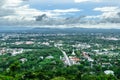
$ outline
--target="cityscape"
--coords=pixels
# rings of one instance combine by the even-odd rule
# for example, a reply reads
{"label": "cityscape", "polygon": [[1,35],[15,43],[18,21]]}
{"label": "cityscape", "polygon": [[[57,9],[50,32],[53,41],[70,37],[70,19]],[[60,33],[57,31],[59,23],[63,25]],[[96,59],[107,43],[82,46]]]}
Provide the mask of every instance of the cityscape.
{"label": "cityscape", "polygon": [[[120,67],[119,69],[120,63],[120,33],[115,30],[111,30],[114,32],[109,32],[109,28],[108,30],[101,30],[100,32],[96,32],[95,29],[85,29],[79,28],[71,29],[67,29],[63,30],[64,29],[59,29],[39,28],[41,29],[36,28],[38,29],[27,30],[21,31],[23,32],[17,31],[6,31],[0,32],[0,65],[0,72],[6,75],[17,77],[19,78],[17,79],[32,79],[39,80],[39,78],[35,76],[40,75],[39,77],[43,80],[47,80],[52,78],[55,76],[61,76],[67,79],[71,78],[71,80],[75,79],[76,80],[87,80],[87,78],[90,78],[95,76],[99,76],[100,79],[105,78],[111,78],[111,75],[113,80],[117,80],[119,79],[120,71],[119,73]],[[70,71],[70,73],[67,73],[67,70]],[[65,31],[69,30],[69,33]],[[35,71],[40,71],[41,73],[37,72]],[[88,79],[91,80],[93,79]]]}

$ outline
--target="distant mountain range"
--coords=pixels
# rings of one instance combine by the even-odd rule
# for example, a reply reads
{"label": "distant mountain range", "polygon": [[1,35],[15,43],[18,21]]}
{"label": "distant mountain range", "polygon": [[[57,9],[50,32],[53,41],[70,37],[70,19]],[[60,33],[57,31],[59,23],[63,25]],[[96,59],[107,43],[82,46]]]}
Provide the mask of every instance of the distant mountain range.
{"label": "distant mountain range", "polygon": [[107,32],[111,33],[114,32],[118,32],[116,33],[120,32],[120,29],[109,29],[95,28],[33,28],[32,30],[36,31],[40,31],[45,32],[43,31],[50,32],[71,32],[75,33],[82,32]]}
{"label": "distant mountain range", "polygon": [[0,26],[0,30],[23,30],[32,29],[28,27],[18,27],[6,26]]}
{"label": "distant mountain range", "polygon": [[49,33],[47,32],[52,33],[67,33],[65,32],[69,33],[73,33],[84,32],[108,32],[110,33],[114,32],[118,32],[116,33],[120,32],[120,29],[105,29],[91,28],[75,28],[77,27],[73,28],[41,28],[37,27],[33,28],[29,27],[8,27],[4,26],[6,27],[0,27],[0,31],[23,31],[21,30],[25,31],[36,32],[42,32],[42,33],[46,32]]}

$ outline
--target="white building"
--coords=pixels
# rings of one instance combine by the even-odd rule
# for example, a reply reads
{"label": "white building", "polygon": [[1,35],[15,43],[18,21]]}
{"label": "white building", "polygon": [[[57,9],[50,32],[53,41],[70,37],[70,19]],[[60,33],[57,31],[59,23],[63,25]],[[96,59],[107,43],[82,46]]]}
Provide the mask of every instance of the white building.
{"label": "white building", "polygon": [[114,72],[111,70],[107,70],[103,72],[108,75],[109,74],[114,75]]}
{"label": "white building", "polygon": [[27,61],[27,59],[25,58],[23,58],[19,60],[23,63]]}
{"label": "white building", "polygon": [[47,56],[46,59],[53,59],[55,57],[51,56]]}

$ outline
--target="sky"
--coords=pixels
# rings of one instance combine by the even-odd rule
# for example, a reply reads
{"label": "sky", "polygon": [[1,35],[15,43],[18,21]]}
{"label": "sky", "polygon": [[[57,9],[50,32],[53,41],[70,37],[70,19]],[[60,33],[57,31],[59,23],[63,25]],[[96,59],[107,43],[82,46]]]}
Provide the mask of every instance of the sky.
{"label": "sky", "polygon": [[120,29],[120,0],[0,0],[0,27],[3,26],[10,26],[29,27],[43,27],[60,28],[69,28],[73,27],[92,28],[115,28]]}

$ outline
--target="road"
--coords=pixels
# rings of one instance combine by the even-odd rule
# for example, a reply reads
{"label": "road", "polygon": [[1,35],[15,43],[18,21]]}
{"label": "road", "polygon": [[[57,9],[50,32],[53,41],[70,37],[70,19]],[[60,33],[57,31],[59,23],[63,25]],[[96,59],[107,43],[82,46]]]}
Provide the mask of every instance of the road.
{"label": "road", "polygon": [[72,65],[70,62],[70,61],[65,51],[64,51],[59,48],[63,54],[67,64],[70,66]]}

